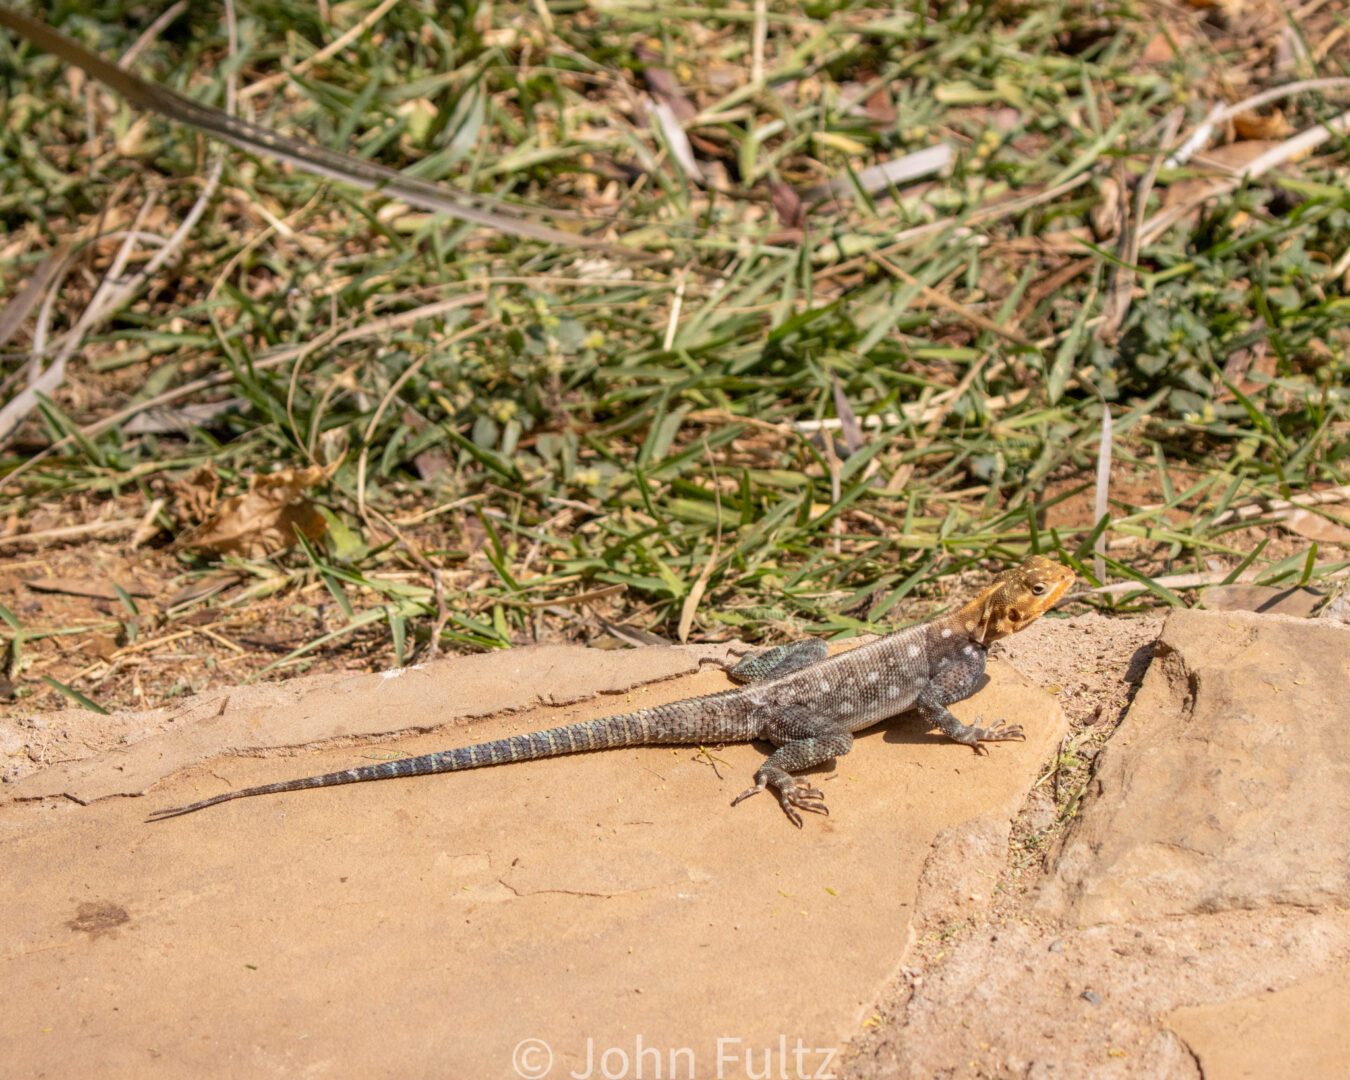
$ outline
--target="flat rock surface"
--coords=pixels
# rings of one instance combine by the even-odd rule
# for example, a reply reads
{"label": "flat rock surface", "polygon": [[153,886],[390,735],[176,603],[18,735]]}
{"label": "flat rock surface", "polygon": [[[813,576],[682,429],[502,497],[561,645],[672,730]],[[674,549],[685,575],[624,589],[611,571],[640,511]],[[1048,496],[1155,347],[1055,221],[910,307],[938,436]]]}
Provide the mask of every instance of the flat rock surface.
{"label": "flat rock surface", "polygon": [[1167,620],[1139,694],[1099,761],[1083,812],[1071,831],[1043,898],[1043,909],[1076,922],[1118,921],[1276,904],[1310,907],[1350,901],[1350,726],[1346,722],[1350,691],[1350,633],[1331,624],[1230,612],[1177,611]]}
{"label": "flat rock surface", "polygon": [[1342,966],[1323,976],[1300,982],[1285,989],[1207,1005],[1176,1009],[1167,1016],[1167,1024],[1191,1047],[1207,1080],[1305,1080],[1310,1077],[1344,1076],[1350,1067],[1350,966]]}
{"label": "flat rock surface", "polygon": [[[630,1076],[696,1065],[697,1075],[812,1074],[852,1035],[904,957],[918,882],[937,836],[1002,834],[1067,728],[1055,701],[995,661],[988,686],[954,712],[1023,723],[1031,737],[980,757],[902,719],[860,737],[836,770],[816,774],[833,811],[794,830],[769,796],[728,807],[763,759],[762,747],[646,748],[245,800],[149,826],[145,812],[225,790],[446,748],[724,689],[727,678],[715,670],[643,686],[609,667],[651,660],[620,654],[568,650],[473,657],[429,666],[425,671],[250,690],[247,701],[192,702],[127,746],[21,780],[0,810],[5,1007],[0,1013],[0,1059],[28,1076],[336,1075],[563,1076],[589,1068]],[[360,736],[435,725],[437,732],[351,745]],[[288,757],[220,756],[282,745],[308,747]],[[539,704],[542,688],[579,705]]]}
{"label": "flat rock surface", "polygon": [[[1344,1044],[1343,1032],[1350,1029],[1350,998],[1345,993],[1318,1001],[1305,1026],[1295,1021],[1281,1033],[1274,1024],[1246,1027],[1241,1011],[1228,1011],[1228,1002],[1270,999],[1350,960],[1350,913],[1264,910],[1079,927],[1010,920],[980,927],[943,943],[941,962],[911,979],[879,1037],[863,1048],[842,1073],[844,1080],[952,1077],[1119,1080],[1191,1080],[1244,1075],[1262,1079],[1296,1039],[1306,1039],[1303,1061],[1323,1060]],[[1226,1041],[1226,1060],[1241,1062],[1248,1073],[1201,1072],[1196,1055]],[[1341,1080],[1344,1068],[1300,1072],[1301,1080]],[[1187,1023],[1188,1010],[1202,1006],[1204,1022]]]}
{"label": "flat rock surface", "polygon": [[1279,614],[1305,618],[1313,615],[1326,596],[1317,590],[1297,587],[1281,588],[1266,586],[1236,584],[1209,588],[1203,594],[1204,607],[1211,610],[1235,611],[1249,611],[1265,614]]}

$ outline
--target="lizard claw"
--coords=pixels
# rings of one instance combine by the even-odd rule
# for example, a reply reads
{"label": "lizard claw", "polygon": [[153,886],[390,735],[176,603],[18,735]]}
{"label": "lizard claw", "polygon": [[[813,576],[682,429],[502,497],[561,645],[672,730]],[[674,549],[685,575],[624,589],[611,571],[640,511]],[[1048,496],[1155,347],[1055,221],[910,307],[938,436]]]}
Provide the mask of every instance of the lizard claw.
{"label": "lizard claw", "polygon": [[[817,788],[797,782],[790,776],[783,780],[773,780],[772,784],[778,795],[780,805],[791,822],[799,829],[803,827],[803,821],[798,810],[829,816],[829,811],[824,801],[824,794]],[[735,806],[746,799],[763,791],[770,785],[768,778],[761,779],[757,775],[755,786],[744,791],[734,798],[731,805]]]}
{"label": "lizard claw", "polygon": [[1002,741],[1025,741],[1026,737],[1021,724],[1009,724],[1004,720],[994,722],[989,728],[973,727],[969,730],[969,743],[977,754],[988,754],[989,750],[980,744],[985,742]]}
{"label": "lizard claw", "polygon": [[797,784],[795,781],[790,780],[777,786],[780,804],[791,822],[800,829],[804,826],[798,810],[829,816],[829,811],[824,801],[823,793],[811,786]]}

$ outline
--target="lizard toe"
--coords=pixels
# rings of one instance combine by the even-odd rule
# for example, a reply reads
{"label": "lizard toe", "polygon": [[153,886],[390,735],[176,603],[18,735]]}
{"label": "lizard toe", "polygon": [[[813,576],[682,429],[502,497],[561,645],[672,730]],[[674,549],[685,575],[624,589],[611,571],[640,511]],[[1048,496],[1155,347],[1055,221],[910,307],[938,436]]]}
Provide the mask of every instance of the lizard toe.
{"label": "lizard toe", "polygon": [[1000,720],[993,723],[988,727],[972,727],[968,733],[968,739],[963,739],[980,751],[980,743],[998,741],[1025,741],[1026,737],[1021,724],[1009,724],[1005,721]]}
{"label": "lizard toe", "polygon": [[1026,736],[1021,725],[1010,725],[1003,721],[998,721],[988,727],[972,726],[967,727],[963,726],[958,730],[948,733],[954,740],[970,747],[978,756],[990,753],[984,743],[1000,741],[1026,741]]}
{"label": "lizard toe", "polygon": [[1025,740],[1026,736],[1020,724],[1009,724],[1005,721],[999,720],[983,733],[983,738],[990,741]]}
{"label": "lizard toe", "polygon": [[780,785],[779,792],[780,804],[790,819],[800,827],[801,821],[798,810],[828,816],[829,811],[824,801],[823,793],[813,787],[794,784]]}

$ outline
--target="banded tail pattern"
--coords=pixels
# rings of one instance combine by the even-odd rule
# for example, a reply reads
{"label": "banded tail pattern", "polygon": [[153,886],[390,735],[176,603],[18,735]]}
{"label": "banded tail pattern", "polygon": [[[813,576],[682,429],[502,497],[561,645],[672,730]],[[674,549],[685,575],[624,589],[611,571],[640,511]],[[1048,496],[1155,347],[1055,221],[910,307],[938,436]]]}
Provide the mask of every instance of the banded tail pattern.
{"label": "banded tail pattern", "polygon": [[[151,812],[147,820],[161,821],[236,799],[370,781],[437,774],[620,747],[745,741],[754,735],[745,727],[744,709],[726,708],[743,696],[738,689],[697,698],[439,752],[304,778],[273,783],[229,792],[186,805]],[[708,735],[706,724],[712,712],[722,712],[721,731]]]}

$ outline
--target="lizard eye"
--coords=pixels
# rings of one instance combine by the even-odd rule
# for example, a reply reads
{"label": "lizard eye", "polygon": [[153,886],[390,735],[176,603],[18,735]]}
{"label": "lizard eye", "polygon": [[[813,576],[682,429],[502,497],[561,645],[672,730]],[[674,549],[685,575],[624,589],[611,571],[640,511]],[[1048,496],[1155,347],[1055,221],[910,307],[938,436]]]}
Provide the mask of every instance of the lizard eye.
{"label": "lizard eye", "polygon": [[1032,586],[1031,590],[1034,595],[1039,596],[1044,595],[1048,590],[1048,586],[1042,582],[1037,582]]}

